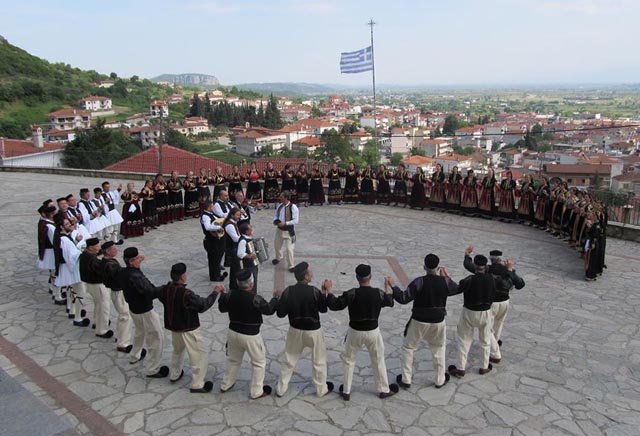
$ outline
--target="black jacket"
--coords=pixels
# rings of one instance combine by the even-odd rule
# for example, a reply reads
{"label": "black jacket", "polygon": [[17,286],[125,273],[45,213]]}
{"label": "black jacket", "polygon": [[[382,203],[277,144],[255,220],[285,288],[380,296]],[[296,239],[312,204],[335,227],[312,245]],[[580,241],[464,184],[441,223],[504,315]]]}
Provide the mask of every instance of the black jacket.
{"label": "black jacket", "polygon": [[205,298],[201,297],[190,290],[183,284],[170,282],[161,288],[158,297],[164,306],[164,320],[165,328],[174,332],[186,332],[194,330],[200,326],[198,314],[207,311],[214,303],[219,294],[213,292]]}
{"label": "black jacket", "polygon": [[153,309],[153,299],[157,298],[161,289],[153,285],[145,276],[140,269],[129,266],[120,270],[118,278],[123,290],[125,299],[129,306],[130,311],[135,314],[143,314]]}
{"label": "black jacket", "polygon": [[348,307],[350,323],[349,324],[352,329],[362,331],[369,331],[378,328],[378,320],[382,307],[392,307],[394,303],[391,294],[386,294],[383,290],[366,286],[359,286],[361,287],[351,289],[343,293],[338,298],[330,293],[327,297],[327,306],[334,311],[342,310],[346,307]]}
{"label": "black jacket", "polygon": [[456,283],[448,277],[445,277],[433,274],[428,274],[413,280],[404,292],[396,286],[393,287],[393,297],[399,304],[407,304],[413,300],[412,318],[419,322],[428,323],[439,323],[443,321],[446,315],[446,307],[447,297],[457,293],[458,287]]}
{"label": "black jacket", "polygon": [[327,313],[327,299],[323,292],[319,289],[303,282],[300,282],[295,285],[290,286],[285,289],[277,305],[277,317],[283,318],[288,315],[290,326],[302,330],[316,330],[321,327],[320,322],[319,313]]}
{"label": "black jacket", "polygon": [[275,313],[278,302],[278,298],[272,298],[268,303],[264,298],[249,291],[237,290],[232,290],[221,295],[219,301],[219,308],[220,312],[229,314],[229,329],[238,333],[246,335],[258,335],[263,321],[262,315],[271,315]]}

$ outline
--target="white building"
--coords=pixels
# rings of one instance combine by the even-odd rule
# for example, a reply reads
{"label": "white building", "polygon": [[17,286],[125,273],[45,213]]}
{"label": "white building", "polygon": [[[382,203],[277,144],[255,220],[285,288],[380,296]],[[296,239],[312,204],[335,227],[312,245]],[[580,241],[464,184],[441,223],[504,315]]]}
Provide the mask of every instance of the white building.
{"label": "white building", "polygon": [[95,111],[108,110],[112,109],[112,99],[108,97],[98,96],[91,96],[84,98],[79,101],[80,108],[86,110],[91,111]]}
{"label": "white building", "polygon": [[49,114],[50,125],[51,129],[55,129],[63,131],[65,130],[82,129],[88,129],[91,125],[91,112],[85,110],[73,109],[63,109]]}
{"label": "white building", "polygon": [[197,135],[200,133],[205,133],[210,131],[209,127],[208,122],[205,118],[199,117],[187,117],[178,124],[174,124],[169,127],[187,136]]}
{"label": "white building", "polygon": [[250,156],[260,151],[263,147],[271,146],[274,151],[280,150],[286,147],[287,135],[281,132],[263,128],[253,128],[243,133],[241,133],[235,136],[236,152],[239,154]]}
{"label": "white building", "polygon": [[156,100],[150,103],[150,112],[151,116],[156,117],[160,117],[162,113],[162,117],[168,117],[169,113],[168,104],[163,100]]}
{"label": "white building", "polygon": [[429,139],[425,139],[420,142],[419,148],[424,151],[426,156],[431,157],[437,157],[444,154],[452,152],[452,147],[451,138],[442,137],[442,138]]}
{"label": "white building", "polygon": [[392,128],[391,131],[391,136],[390,141],[391,145],[390,149],[391,153],[400,153],[405,155],[411,150],[412,144],[412,140],[407,136],[411,133],[409,130],[401,128]]}
{"label": "white building", "polygon": [[58,143],[44,142],[42,129],[38,126],[32,127],[32,140],[25,140],[9,139],[0,137],[0,166],[42,167],[49,168],[53,168],[64,167],[63,157],[64,155],[64,144]]}

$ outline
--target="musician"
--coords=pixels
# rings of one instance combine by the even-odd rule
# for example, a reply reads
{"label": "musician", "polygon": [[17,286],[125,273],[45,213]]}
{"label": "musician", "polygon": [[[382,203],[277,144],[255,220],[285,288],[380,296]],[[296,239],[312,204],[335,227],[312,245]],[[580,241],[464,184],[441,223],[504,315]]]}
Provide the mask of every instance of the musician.
{"label": "musician", "polygon": [[478,329],[482,352],[481,367],[479,371],[480,376],[489,373],[493,367],[489,361],[491,345],[491,326],[492,322],[491,315],[491,307],[495,297],[495,280],[493,275],[488,273],[487,265],[488,261],[484,255],[477,255],[472,259],[475,267],[475,274],[471,275],[460,281],[457,293],[464,293],[464,303],[457,328],[458,356],[458,366],[452,364],[448,368],[449,374],[459,378],[465,376],[468,352],[473,341],[474,329]]}
{"label": "musician", "polygon": [[184,203],[182,189],[182,182],[178,176],[177,171],[173,170],[170,178],[167,182],[168,194],[168,204],[170,216],[170,222],[177,221],[182,221],[184,218]]}
{"label": "musician", "polygon": [[412,382],[413,364],[414,353],[423,339],[430,345],[432,356],[432,363],[436,373],[435,388],[442,388],[450,379],[450,375],[445,373],[446,343],[446,325],[445,321],[447,297],[456,293],[458,288],[457,284],[449,277],[447,269],[443,267],[438,268],[439,262],[438,256],[434,254],[428,254],[424,260],[424,268],[427,274],[413,280],[405,291],[393,285],[393,279],[389,277],[385,281],[385,286],[393,288],[393,299],[402,305],[413,301],[412,315],[405,329],[402,353],[402,374],[397,375],[396,382],[405,389],[409,388]]}
{"label": "musician", "polygon": [[342,356],[344,367],[344,382],[339,388],[340,395],[346,401],[350,400],[353,375],[357,354],[363,346],[367,348],[370,356],[374,379],[379,398],[384,399],[392,396],[399,390],[397,385],[388,383],[384,352],[384,342],[378,324],[379,313],[383,307],[393,307],[392,291],[387,292],[370,286],[371,274],[371,269],[369,265],[360,264],[355,268],[356,278],[360,287],[350,289],[338,297],[333,296],[329,287],[327,298],[327,306],[333,311],[338,311],[348,307],[349,315],[349,327],[345,341],[345,350]]}
{"label": "musician", "polygon": [[180,380],[184,375],[183,364],[184,355],[186,350],[191,367],[192,377],[190,388],[190,393],[207,393],[211,391],[214,383],[205,380],[208,364],[208,352],[198,331],[200,326],[198,314],[207,311],[214,303],[219,294],[225,289],[222,285],[216,285],[210,294],[206,297],[201,297],[186,287],[187,279],[187,266],[183,263],[177,263],[172,266],[170,273],[171,281],[162,287],[157,297],[164,306],[164,327],[171,332],[173,350],[170,371],[170,382],[174,383]]}
{"label": "musician", "polygon": [[250,204],[247,200],[242,190],[235,191],[234,197],[231,201],[232,206],[238,208],[241,212],[241,217],[237,224],[240,226],[243,224],[251,222],[251,215],[256,211],[255,207]]}
{"label": "musician", "polygon": [[168,186],[164,179],[163,175],[159,173],[156,176],[153,185],[155,201],[156,201],[156,207],[158,214],[158,224],[166,224],[170,221],[169,204],[169,195]]}
{"label": "musician", "polygon": [[252,378],[250,384],[250,399],[257,399],[270,395],[272,391],[271,385],[263,385],[266,365],[266,350],[263,339],[260,333],[260,328],[263,322],[262,315],[271,315],[275,313],[281,292],[273,291],[273,298],[268,302],[254,292],[255,286],[251,272],[247,269],[241,269],[237,275],[237,289],[220,295],[219,304],[220,312],[229,314],[229,328],[227,336],[227,346],[228,364],[220,388],[222,393],[227,392],[234,386],[245,352],[249,355],[252,367]]}
{"label": "musician", "polygon": [[229,200],[229,195],[228,191],[224,190],[220,190],[219,193],[218,198],[215,202],[213,209],[213,214],[218,218],[226,218],[229,212],[234,206]]}
{"label": "musician", "polygon": [[205,209],[200,219],[200,223],[204,234],[204,239],[203,243],[205,251],[207,252],[209,276],[210,281],[223,281],[228,274],[225,272],[221,274],[221,261],[224,254],[225,247],[224,232],[222,225],[224,219],[217,219],[213,213],[213,203],[209,200],[205,205]]}
{"label": "musician", "polygon": [[283,258],[282,250],[284,246],[287,266],[290,272],[293,272],[294,264],[294,247],[296,238],[294,226],[298,224],[299,212],[297,206],[290,201],[291,194],[287,191],[283,191],[280,195],[280,203],[276,209],[273,224],[277,226],[274,244],[275,256],[272,262],[273,265],[277,265]]}
{"label": "musician", "polygon": [[210,183],[214,185],[213,198],[218,198],[219,194],[222,190],[226,190],[226,184],[225,186],[226,179],[222,173],[222,169],[219,165],[218,167],[216,167],[214,175],[209,179]]}
{"label": "musician", "polygon": [[327,175],[328,180],[329,178],[328,191],[328,203],[330,204],[335,203],[342,204],[342,191],[340,178],[344,176],[344,173],[338,167],[337,163],[333,163],[332,166]]}
{"label": "musician", "polygon": [[249,224],[243,224],[239,225],[239,230],[241,235],[239,239],[236,255],[242,261],[242,268],[248,270],[252,273],[254,286],[254,293],[257,293],[257,283],[259,260],[258,262],[257,252],[253,238],[253,227]]}
{"label": "musician", "polygon": [[396,207],[400,203],[404,204],[405,209],[406,208],[407,202],[407,183],[409,180],[409,175],[406,171],[404,164],[399,164],[397,172],[393,175],[395,182],[393,194],[394,201]]}
{"label": "musician", "polygon": [[154,378],[163,378],[169,375],[169,367],[161,365],[164,342],[164,333],[158,313],[153,309],[153,300],[158,297],[160,289],[152,284],[140,269],[141,264],[144,260],[144,255],[140,253],[136,247],[129,247],[124,250],[123,257],[126,267],[119,272],[118,279],[123,289],[125,299],[128,304],[135,329],[133,348],[129,354],[129,363],[134,364],[144,359],[147,353],[143,347],[146,340],[149,349],[150,359],[147,366],[147,377]]}
{"label": "musician", "polygon": [[228,188],[229,194],[231,198],[235,198],[235,194],[238,192],[242,192],[244,195],[242,184],[244,177],[240,174],[238,165],[233,165],[231,173],[227,178],[229,184]]}
{"label": "musician", "polygon": [[189,171],[186,177],[183,182],[183,186],[185,191],[184,198],[185,212],[185,216],[190,217],[199,217],[200,213],[199,204],[199,196],[197,186],[197,182],[192,171]]}
{"label": "musician", "polygon": [[282,397],[286,392],[297,361],[305,348],[311,348],[312,370],[312,380],[319,398],[332,391],[334,387],[333,383],[326,381],[327,375],[326,352],[324,336],[324,332],[321,326],[319,313],[327,313],[327,300],[326,293],[333,286],[330,280],[324,280],[321,290],[309,284],[313,279],[313,273],[307,262],[301,262],[295,266],[294,271],[297,284],[287,287],[282,294],[277,306],[277,317],[282,318],[288,316],[290,326],[287,335],[284,352],[281,361],[281,371],[276,390],[276,396]]}
{"label": "musician", "polygon": [[240,238],[240,232],[238,226],[238,221],[241,217],[241,213],[239,209],[234,207],[229,212],[223,223],[223,227],[225,231],[225,266],[230,266],[229,279],[229,289],[237,289],[237,285],[235,276],[240,269],[240,262],[237,256],[237,252],[238,242]]}

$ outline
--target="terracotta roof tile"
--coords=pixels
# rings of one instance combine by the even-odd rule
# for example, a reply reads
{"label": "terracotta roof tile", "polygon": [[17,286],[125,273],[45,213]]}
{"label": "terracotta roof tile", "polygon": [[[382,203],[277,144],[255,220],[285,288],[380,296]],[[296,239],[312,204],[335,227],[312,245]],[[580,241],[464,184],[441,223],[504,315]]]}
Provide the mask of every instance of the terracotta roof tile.
{"label": "terracotta roof tile", "polygon": [[36,148],[31,140],[23,140],[0,138],[0,152],[3,158],[8,158],[38,153],[63,149],[66,144],[51,142],[45,142],[43,148]]}

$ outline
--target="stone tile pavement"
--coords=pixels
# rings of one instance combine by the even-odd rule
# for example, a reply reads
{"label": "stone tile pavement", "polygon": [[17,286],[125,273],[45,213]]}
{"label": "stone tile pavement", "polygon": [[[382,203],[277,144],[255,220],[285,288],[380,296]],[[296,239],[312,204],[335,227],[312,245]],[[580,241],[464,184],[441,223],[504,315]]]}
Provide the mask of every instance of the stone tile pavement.
{"label": "stone tile pavement", "polygon": [[[479,351],[476,343],[471,349],[468,375],[436,391],[430,353],[426,347],[416,353],[413,387],[385,401],[376,398],[368,356],[364,351],[358,355],[351,401],[345,404],[336,393],[317,399],[310,381],[311,366],[308,352],[298,364],[287,396],[248,401],[249,361],[245,361],[235,388],[222,396],[218,391],[225,365],[226,316],[219,313],[216,306],[201,316],[203,337],[208,341],[210,353],[208,378],[214,381],[214,394],[188,394],[189,374],[176,386],[165,380],[144,379],[140,365],[131,365],[110,341],[96,338],[90,330],[73,327],[61,308],[51,304],[43,274],[35,268],[37,207],[41,200],[96,186],[103,180],[66,176],[0,172],[0,224],[4,234],[0,243],[0,351],[0,367],[79,433],[179,435],[217,434],[342,435],[387,434],[422,435],[640,435],[640,370],[639,311],[640,254],[636,243],[609,239],[606,275],[591,284],[583,280],[581,259],[562,242],[529,227],[439,213],[382,206],[330,206],[302,208],[296,249],[297,261],[306,260],[313,266],[316,284],[330,277],[339,291],[356,285],[353,270],[359,262],[372,264],[375,285],[381,286],[383,275],[395,275],[402,283],[420,274],[424,254],[435,251],[456,281],[464,277],[463,250],[472,241],[480,253],[499,247],[513,260],[528,286],[514,293],[504,332],[503,359],[488,376],[477,375]],[[142,270],[157,284],[167,281],[170,264],[183,260],[189,266],[189,287],[204,296],[210,291],[200,229],[196,220],[170,224],[124,244],[138,246],[147,257]],[[381,320],[390,379],[399,373],[403,328],[410,315],[410,305],[384,309]],[[346,310],[322,315],[327,345],[329,377],[337,386],[343,381],[340,355],[348,322]],[[268,354],[266,383],[275,385],[279,372],[278,355],[283,350],[287,321],[267,316],[262,331]],[[260,269],[259,292],[266,296],[275,288],[294,283],[292,274],[266,263]],[[455,363],[455,329],[463,299],[458,296],[449,298],[447,322],[447,363]],[[255,234],[273,242],[272,210],[262,211],[254,217]],[[167,334],[164,360],[168,363],[172,345]],[[15,345],[18,350],[10,355],[4,351]],[[43,371],[28,369],[28,360]]]}

